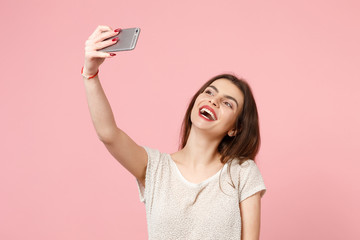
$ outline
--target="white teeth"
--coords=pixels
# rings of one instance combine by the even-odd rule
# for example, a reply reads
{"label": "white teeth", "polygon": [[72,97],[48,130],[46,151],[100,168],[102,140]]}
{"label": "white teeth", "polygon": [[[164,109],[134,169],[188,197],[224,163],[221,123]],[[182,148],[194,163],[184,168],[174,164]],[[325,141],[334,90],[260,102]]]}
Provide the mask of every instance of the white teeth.
{"label": "white teeth", "polygon": [[207,119],[212,120],[206,116],[202,114],[202,116],[206,118]]}
{"label": "white teeth", "polygon": [[215,116],[214,115],[210,110],[206,108],[202,108],[200,111],[201,113],[206,112],[209,114],[210,114],[210,115],[213,121],[214,119],[215,121]]}

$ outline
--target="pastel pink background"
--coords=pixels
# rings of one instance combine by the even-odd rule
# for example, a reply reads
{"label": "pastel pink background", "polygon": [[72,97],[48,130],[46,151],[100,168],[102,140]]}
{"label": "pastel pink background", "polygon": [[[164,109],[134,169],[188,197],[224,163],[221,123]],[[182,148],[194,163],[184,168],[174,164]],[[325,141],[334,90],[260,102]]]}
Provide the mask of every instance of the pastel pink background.
{"label": "pastel pink background", "polygon": [[27,239],[45,240],[70,239],[78,240],[113,239],[147,239],[145,207],[139,200],[135,179],[109,154],[97,137],[92,125],[87,106],[80,70],[83,64],[84,42],[99,24],[114,27],[140,27],[142,31],[135,51],[119,53],[115,58],[105,61],[100,70],[101,79],[119,125],[138,143],[169,152],[176,152],[181,121],[190,98],[203,83],[215,74],[233,72],[248,80],[255,94],[261,121],[262,145],[257,161],[268,189],[262,201],[261,240],[359,239],[360,191],[358,173],[360,169],[359,156],[360,115],[359,111],[360,15],[360,1],[321,0],[303,1],[269,0],[265,1],[168,1],[105,0],[101,1],[14,1],[6,0],[1,2],[0,19],[1,28],[0,127],[0,239],[14,240]]}

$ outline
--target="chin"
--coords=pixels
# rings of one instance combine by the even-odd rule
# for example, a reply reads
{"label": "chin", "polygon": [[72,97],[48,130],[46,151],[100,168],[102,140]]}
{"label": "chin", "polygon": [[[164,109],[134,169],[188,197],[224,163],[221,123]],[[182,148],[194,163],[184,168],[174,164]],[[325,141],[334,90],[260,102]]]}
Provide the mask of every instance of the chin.
{"label": "chin", "polygon": [[207,122],[207,121],[198,116],[193,116],[195,115],[191,114],[190,119],[191,119],[192,127],[196,127],[198,129],[206,130],[210,132],[211,128],[212,130],[214,126],[210,123],[212,122]]}

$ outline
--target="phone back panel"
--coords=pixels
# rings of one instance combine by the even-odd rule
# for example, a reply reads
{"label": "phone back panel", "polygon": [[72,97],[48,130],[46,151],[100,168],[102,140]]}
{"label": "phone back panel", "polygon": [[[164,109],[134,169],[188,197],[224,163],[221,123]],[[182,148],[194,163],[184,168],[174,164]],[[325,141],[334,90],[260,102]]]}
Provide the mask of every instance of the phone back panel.
{"label": "phone back panel", "polygon": [[140,28],[128,28],[126,29],[122,29],[119,34],[110,38],[104,40],[104,41],[118,37],[119,37],[119,39],[117,43],[108,47],[102,49],[99,51],[110,52],[123,51],[132,50],[135,48],[140,31]]}

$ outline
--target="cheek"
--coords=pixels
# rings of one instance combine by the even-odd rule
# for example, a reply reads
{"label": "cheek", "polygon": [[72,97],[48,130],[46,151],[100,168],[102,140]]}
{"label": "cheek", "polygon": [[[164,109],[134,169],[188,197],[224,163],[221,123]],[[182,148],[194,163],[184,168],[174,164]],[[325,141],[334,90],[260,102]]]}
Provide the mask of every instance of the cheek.
{"label": "cheek", "polygon": [[200,101],[201,103],[204,99],[203,96],[202,98],[200,94],[195,101],[191,111],[193,113],[195,113],[198,108]]}
{"label": "cheek", "polygon": [[194,106],[200,102],[204,100],[204,96],[201,94],[200,94],[195,101],[195,102]]}
{"label": "cheek", "polygon": [[229,111],[227,111],[223,113],[224,115],[224,117],[225,115],[228,121],[226,122],[231,125],[234,124],[237,118],[237,114],[233,112]]}
{"label": "cheek", "polygon": [[192,121],[193,115],[194,117],[197,113],[197,108],[195,106],[197,105],[194,104],[193,108],[192,108],[190,116],[190,120]]}
{"label": "cheek", "polygon": [[195,113],[195,112],[194,108],[192,108],[190,116],[191,121],[192,119],[192,118]]}

